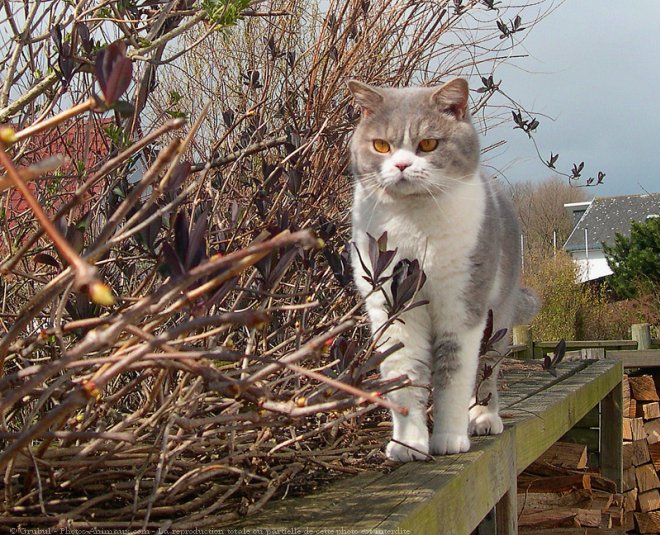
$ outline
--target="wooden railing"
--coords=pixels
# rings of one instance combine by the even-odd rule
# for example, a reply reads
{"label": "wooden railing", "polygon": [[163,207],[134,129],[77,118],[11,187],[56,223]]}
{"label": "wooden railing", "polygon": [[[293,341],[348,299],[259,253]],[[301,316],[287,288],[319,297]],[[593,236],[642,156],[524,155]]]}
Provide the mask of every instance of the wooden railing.
{"label": "wooden railing", "polygon": [[[624,361],[624,367],[660,367],[660,340],[652,338],[649,323],[631,325],[631,340],[600,340],[566,341],[567,354],[569,358],[597,359],[606,357],[618,359]],[[533,341],[533,335],[530,325],[520,325],[513,328],[513,343],[510,353],[513,357],[523,359],[542,358],[547,354],[553,352],[559,341]],[[576,350],[580,355],[576,354]]]}
{"label": "wooden railing", "polygon": [[[565,361],[558,365],[555,378],[533,362],[505,371],[506,390],[501,393],[501,413],[506,425],[502,435],[472,438],[472,449],[468,453],[435,458],[433,462],[405,464],[389,474],[369,473],[338,482],[320,493],[272,504],[259,516],[250,518],[237,526],[238,532],[304,533],[310,535],[317,533],[404,534],[412,535],[469,534],[476,530],[481,535],[517,533],[517,476],[560,438],[588,434],[592,461],[600,465],[602,473],[622,487],[622,376],[624,367],[645,367],[660,366],[660,342],[651,339],[649,325],[632,326],[633,340],[595,341],[568,341]],[[540,358],[555,349],[557,341],[534,342],[528,327],[522,326],[514,328],[513,356],[524,359]]]}

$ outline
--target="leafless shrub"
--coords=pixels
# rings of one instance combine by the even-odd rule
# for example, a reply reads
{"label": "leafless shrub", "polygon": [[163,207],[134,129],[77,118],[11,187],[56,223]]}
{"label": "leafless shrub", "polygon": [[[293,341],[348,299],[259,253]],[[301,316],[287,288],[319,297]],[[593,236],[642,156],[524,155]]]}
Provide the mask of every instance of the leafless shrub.
{"label": "leafless shrub", "polygon": [[[9,125],[0,130],[2,226],[0,378],[3,501],[0,525],[136,528],[187,528],[226,524],[259,510],[272,496],[303,484],[316,469],[356,473],[378,456],[379,433],[369,423],[375,408],[391,406],[382,395],[405,384],[406,377],[384,384],[375,371],[385,355],[378,351],[378,336],[370,339],[351,290],[347,251],[350,185],[346,175],[346,141],[357,115],[343,86],[348,76],[383,84],[434,83],[453,74],[480,73],[484,85],[476,95],[473,111],[486,121],[489,98],[502,91],[492,72],[542,14],[541,7],[496,9],[491,1],[397,2],[390,0],[331,1],[325,10],[289,0],[267,2],[174,0],[167,2],[40,2],[3,4],[3,47],[0,121]],[[392,306],[393,319],[412,303],[415,285],[401,282]]]}

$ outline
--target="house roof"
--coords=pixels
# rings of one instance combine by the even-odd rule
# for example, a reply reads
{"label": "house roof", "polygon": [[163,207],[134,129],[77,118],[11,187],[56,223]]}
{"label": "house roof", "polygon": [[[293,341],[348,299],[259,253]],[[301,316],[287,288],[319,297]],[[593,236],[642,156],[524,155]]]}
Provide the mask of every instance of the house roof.
{"label": "house roof", "polygon": [[649,193],[649,194],[608,197],[595,197],[576,225],[563,247],[567,252],[585,250],[585,228],[586,230],[589,250],[602,249],[603,242],[609,245],[613,243],[617,233],[629,236],[632,221],[644,222],[650,215],[660,215],[660,193]]}

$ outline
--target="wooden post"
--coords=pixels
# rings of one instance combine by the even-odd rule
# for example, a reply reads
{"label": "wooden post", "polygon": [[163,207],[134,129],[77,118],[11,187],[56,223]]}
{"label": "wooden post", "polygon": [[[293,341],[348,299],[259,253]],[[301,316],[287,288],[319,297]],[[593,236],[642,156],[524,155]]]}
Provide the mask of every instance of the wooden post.
{"label": "wooden post", "polygon": [[496,506],[496,526],[498,535],[514,535],[518,533],[517,487],[517,469],[514,462],[510,467],[511,471],[510,477],[511,479],[511,486],[504,496],[500,500]]}
{"label": "wooden post", "polygon": [[623,466],[622,452],[623,448],[623,394],[622,383],[618,383],[612,390],[601,402],[600,437],[600,461],[602,474],[616,483],[618,492],[622,492]]}
{"label": "wooden post", "polygon": [[637,350],[647,350],[651,348],[651,342],[650,323],[643,323],[641,324],[633,324],[631,328],[632,334],[632,339],[638,342]]}
{"label": "wooden post", "polygon": [[526,345],[527,349],[520,354],[523,359],[531,359],[534,357],[533,350],[533,342],[531,326],[527,325],[517,325],[513,327],[513,345]]}

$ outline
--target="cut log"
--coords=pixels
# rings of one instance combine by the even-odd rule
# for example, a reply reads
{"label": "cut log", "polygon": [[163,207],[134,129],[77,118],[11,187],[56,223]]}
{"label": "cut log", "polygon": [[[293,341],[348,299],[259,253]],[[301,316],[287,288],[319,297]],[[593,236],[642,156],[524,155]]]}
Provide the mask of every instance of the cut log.
{"label": "cut log", "polygon": [[612,508],[608,513],[610,517],[610,527],[623,527],[624,523],[625,513],[622,507]]}
{"label": "cut log", "polygon": [[626,492],[631,490],[636,487],[636,480],[635,467],[631,467],[623,470],[622,487],[622,491]]}
{"label": "cut log", "polygon": [[[647,430],[643,418],[631,418],[630,421],[631,426],[632,440],[634,441],[647,439]],[[651,425],[654,421],[646,423]]]}
{"label": "cut log", "polygon": [[521,530],[527,527],[542,528],[579,527],[599,528],[601,521],[601,512],[596,509],[566,509],[555,509],[534,513],[520,515],[518,521],[518,525]]}
{"label": "cut log", "polygon": [[633,489],[624,493],[624,499],[623,506],[625,511],[633,511],[637,510],[638,506],[637,500],[638,496],[638,491],[635,487]]}
{"label": "cut log", "polygon": [[587,465],[587,447],[584,445],[565,442],[555,442],[536,462],[544,462],[556,466],[575,469],[584,469]]}
{"label": "cut log", "polygon": [[577,514],[575,520],[580,527],[589,527],[596,528],[600,527],[602,519],[602,515],[600,509],[577,509]]}
{"label": "cut log", "polygon": [[591,502],[588,508],[593,509],[598,509],[601,513],[605,513],[609,510],[613,503],[614,499],[614,495],[608,492],[593,490],[592,495]]}
{"label": "cut log", "polygon": [[639,506],[639,510],[645,512],[654,511],[660,509],[660,493],[657,488],[647,492],[640,493],[638,496]]}
{"label": "cut log", "polygon": [[650,444],[654,444],[660,442],[660,418],[655,420],[647,421],[644,425],[647,439]]}
{"label": "cut log", "polygon": [[635,475],[638,489],[640,493],[643,493],[660,487],[660,480],[653,464],[649,463],[635,468]]}
{"label": "cut log", "polygon": [[584,489],[591,490],[591,476],[588,474],[573,474],[567,475],[540,478],[540,477],[532,478],[527,481],[523,478],[519,478],[519,491],[530,493],[536,492],[543,493],[553,493]]}
{"label": "cut log", "polygon": [[630,408],[631,392],[628,375],[624,374],[622,382],[623,400],[623,417],[630,417]]}
{"label": "cut log", "polygon": [[651,462],[648,444],[647,439],[637,440],[632,443],[633,446],[632,451],[632,461],[634,466],[639,466]]}
{"label": "cut log", "polygon": [[623,440],[626,441],[632,441],[632,436],[631,419],[627,417],[623,417]]}
{"label": "cut log", "polygon": [[651,444],[648,446],[651,459],[657,471],[660,470],[660,442],[655,443]]}
{"label": "cut log", "polygon": [[660,418],[660,403],[656,402],[644,403],[646,404],[641,405],[642,409],[642,416],[645,420],[649,420],[653,419]]}
{"label": "cut log", "polygon": [[622,466],[624,469],[629,468],[633,466],[633,442],[624,442],[622,449]]}
{"label": "cut log", "polygon": [[637,401],[660,401],[653,377],[650,375],[643,375],[635,377],[629,377],[629,382],[631,390],[631,399],[635,399]]}
{"label": "cut log", "polygon": [[584,489],[579,489],[566,492],[530,493],[518,494],[517,498],[518,514],[529,514],[556,508],[580,507],[585,508],[593,508],[592,501],[592,491]]}
{"label": "cut log", "polygon": [[635,512],[634,516],[638,531],[643,534],[653,534],[657,535],[660,531],[660,512],[655,511],[646,513],[639,512]]}
{"label": "cut log", "polygon": [[528,527],[537,529],[542,528],[575,527],[579,527],[576,522],[577,511],[566,509],[558,509],[534,513],[520,515],[518,519],[518,526],[520,530]]}

